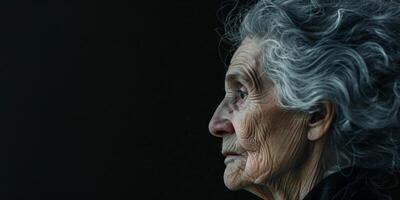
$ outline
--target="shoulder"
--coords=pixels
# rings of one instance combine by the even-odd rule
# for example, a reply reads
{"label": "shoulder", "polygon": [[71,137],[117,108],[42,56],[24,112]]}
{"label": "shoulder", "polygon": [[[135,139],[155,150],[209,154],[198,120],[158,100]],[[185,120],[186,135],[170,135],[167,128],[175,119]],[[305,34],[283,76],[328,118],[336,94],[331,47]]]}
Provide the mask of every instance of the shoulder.
{"label": "shoulder", "polygon": [[307,195],[303,200],[329,200],[352,199],[400,199],[400,172],[392,172],[387,170],[381,169],[351,168],[347,168],[330,175],[317,184]]}

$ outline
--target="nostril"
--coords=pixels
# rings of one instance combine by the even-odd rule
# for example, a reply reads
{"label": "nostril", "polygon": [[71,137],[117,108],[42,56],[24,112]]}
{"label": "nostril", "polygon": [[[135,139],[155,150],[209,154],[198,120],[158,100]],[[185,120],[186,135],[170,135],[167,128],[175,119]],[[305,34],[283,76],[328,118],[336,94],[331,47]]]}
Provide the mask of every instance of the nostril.
{"label": "nostril", "polygon": [[235,131],[233,126],[231,122],[230,121],[225,119],[226,120],[221,120],[215,121],[210,124],[210,131],[212,135],[219,137],[225,134],[233,134]]}

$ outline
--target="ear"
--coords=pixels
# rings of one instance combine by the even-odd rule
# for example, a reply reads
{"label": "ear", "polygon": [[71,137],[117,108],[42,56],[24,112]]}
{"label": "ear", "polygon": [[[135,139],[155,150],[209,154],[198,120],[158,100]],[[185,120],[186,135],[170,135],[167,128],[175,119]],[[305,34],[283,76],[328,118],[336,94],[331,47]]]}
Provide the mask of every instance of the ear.
{"label": "ear", "polygon": [[332,124],[335,113],[334,105],[330,102],[324,102],[322,106],[320,111],[315,112],[311,114],[308,126],[309,127],[307,135],[307,138],[311,141],[315,141],[320,139],[325,135],[326,135],[331,124]]}

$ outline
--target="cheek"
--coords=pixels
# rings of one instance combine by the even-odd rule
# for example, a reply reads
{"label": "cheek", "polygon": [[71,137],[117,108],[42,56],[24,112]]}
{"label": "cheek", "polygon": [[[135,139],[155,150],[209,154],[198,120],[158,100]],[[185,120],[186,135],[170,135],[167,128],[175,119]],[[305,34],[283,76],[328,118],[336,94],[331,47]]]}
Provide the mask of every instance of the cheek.
{"label": "cheek", "polygon": [[263,119],[264,117],[260,108],[256,108],[252,109],[247,109],[243,111],[238,113],[235,122],[236,126],[235,128],[239,144],[248,152],[254,152],[258,151],[260,147],[264,142],[269,134],[269,122]]}
{"label": "cheek", "polygon": [[237,131],[238,139],[239,144],[247,151],[248,155],[246,163],[245,172],[250,178],[253,182],[257,183],[269,176],[273,166],[273,158],[271,154],[269,142],[271,126],[270,119],[266,119],[265,115],[266,113],[262,108],[258,108],[250,111],[243,115],[240,119],[240,127]]}
{"label": "cheek", "polygon": [[264,182],[264,180],[268,177],[270,177],[271,173],[273,170],[273,159],[269,149],[267,145],[265,145],[259,149],[260,150],[255,152],[251,152],[248,154],[248,158],[246,164],[245,171],[248,176],[251,177],[252,181],[257,184]]}
{"label": "cheek", "polygon": [[287,122],[286,123],[288,128],[282,129],[281,133],[281,137],[277,139],[281,145],[277,147],[276,152],[280,152],[281,156],[280,162],[282,166],[291,166],[296,165],[299,161],[304,160],[303,157],[307,147],[306,129],[307,121],[309,121],[305,118],[296,118],[292,120]]}
{"label": "cheek", "polygon": [[305,127],[307,121],[305,118],[299,117],[294,113],[283,112],[276,108],[269,107],[263,109],[259,108],[239,115],[238,120],[237,134],[239,144],[246,150],[248,155],[245,167],[245,173],[254,183],[258,184],[263,182],[274,174],[276,174],[291,168],[294,165],[300,160],[306,146]]}

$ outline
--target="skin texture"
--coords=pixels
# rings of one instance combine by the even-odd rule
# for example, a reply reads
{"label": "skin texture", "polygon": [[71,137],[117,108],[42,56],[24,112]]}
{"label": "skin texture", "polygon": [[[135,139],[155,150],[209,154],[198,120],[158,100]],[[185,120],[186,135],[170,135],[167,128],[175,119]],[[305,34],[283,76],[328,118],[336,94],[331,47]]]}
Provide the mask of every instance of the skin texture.
{"label": "skin texture", "polygon": [[222,153],[225,157],[226,168],[224,172],[224,183],[231,190],[245,189],[264,199],[302,199],[320,179],[323,173],[321,159],[322,153],[324,152],[325,134],[332,120],[333,112],[331,104],[324,104],[328,112],[316,121],[310,122],[310,117],[308,113],[289,111],[284,110],[278,107],[274,85],[264,72],[258,61],[259,54],[256,39],[246,38],[233,56],[228,70],[226,74],[225,87],[226,95],[216,110],[209,124],[210,133],[222,139]]}

